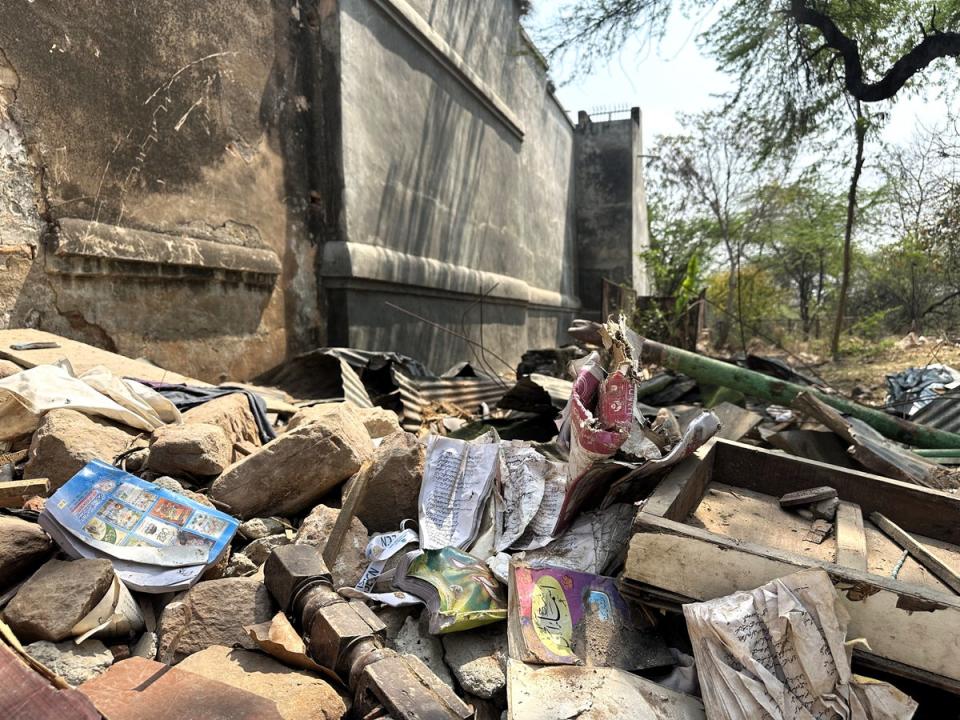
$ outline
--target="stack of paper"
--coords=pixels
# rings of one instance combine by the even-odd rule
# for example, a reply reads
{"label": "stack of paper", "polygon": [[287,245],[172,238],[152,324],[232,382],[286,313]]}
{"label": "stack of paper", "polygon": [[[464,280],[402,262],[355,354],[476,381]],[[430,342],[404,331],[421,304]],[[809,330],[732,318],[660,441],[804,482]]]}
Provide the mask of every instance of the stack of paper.
{"label": "stack of paper", "polygon": [[88,464],[49,499],[39,517],[39,523],[67,554],[75,558],[105,558],[111,560],[118,575],[129,588],[143,592],[160,593],[187,589],[224,553],[240,523],[230,516],[200,504],[180,494],[163,489],[95,459]]}
{"label": "stack of paper", "polygon": [[419,500],[420,533],[421,547],[426,550],[437,550],[448,547],[463,549],[473,544],[479,533],[483,510],[491,494],[499,463],[499,443],[492,433],[469,443],[461,440],[431,435],[427,445],[424,475]]}

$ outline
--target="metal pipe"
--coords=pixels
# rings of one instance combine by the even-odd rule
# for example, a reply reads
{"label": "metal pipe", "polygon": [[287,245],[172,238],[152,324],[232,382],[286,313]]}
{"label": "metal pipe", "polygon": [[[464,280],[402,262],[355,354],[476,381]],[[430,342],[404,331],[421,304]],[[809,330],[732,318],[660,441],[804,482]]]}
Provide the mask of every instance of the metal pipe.
{"label": "metal pipe", "polygon": [[863,421],[885,436],[912,446],[927,448],[960,450],[960,435],[913,423],[835,395],[826,394],[814,389],[774,378],[694,353],[646,339],[628,331],[630,344],[640,348],[639,354],[643,362],[654,363],[689,376],[703,383],[727,387],[747,395],[790,407],[800,392],[808,392],[839,411]]}

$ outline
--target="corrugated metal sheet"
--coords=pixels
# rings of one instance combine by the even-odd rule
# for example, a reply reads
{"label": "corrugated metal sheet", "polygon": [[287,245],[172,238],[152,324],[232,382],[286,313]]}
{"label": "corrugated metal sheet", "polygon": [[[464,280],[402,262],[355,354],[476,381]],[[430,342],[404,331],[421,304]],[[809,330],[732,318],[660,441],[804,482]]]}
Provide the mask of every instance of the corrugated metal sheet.
{"label": "corrugated metal sheet", "polygon": [[943,397],[932,401],[908,419],[915,423],[954,433],[960,433],[960,397]]}
{"label": "corrugated metal sheet", "polygon": [[448,402],[472,413],[483,403],[494,404],[504,395],[508,387],[502,380],[486,377],[426,378],[409,377],[396,368],[392,368],[392,377],[399,388],[403,409],[403,428],[414,431],[419,428],[423,420],[423,411],[432,403]]}

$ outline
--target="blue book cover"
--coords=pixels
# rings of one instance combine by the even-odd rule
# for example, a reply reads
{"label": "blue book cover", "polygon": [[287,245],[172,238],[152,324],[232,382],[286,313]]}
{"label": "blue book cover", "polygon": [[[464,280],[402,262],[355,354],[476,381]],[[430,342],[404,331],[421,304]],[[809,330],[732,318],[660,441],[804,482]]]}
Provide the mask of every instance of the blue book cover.
{"label": "blue book cover", "polygon": [[44,510],[61,526],[87,545],[114,557],[134,562],[173,567],[214,563],[231,540],[239,524],[238,520],[215,509],[200,504],[182,495],[159,487],[101,461],[94,459],[48,499]]}

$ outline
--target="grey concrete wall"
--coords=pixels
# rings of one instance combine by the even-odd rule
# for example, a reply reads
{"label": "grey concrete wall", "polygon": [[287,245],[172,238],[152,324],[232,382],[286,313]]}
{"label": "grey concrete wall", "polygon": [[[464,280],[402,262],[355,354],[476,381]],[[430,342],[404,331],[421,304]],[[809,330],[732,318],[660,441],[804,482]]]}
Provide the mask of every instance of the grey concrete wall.
{"label": "grey concrete wall", "polygon": [[522,36],[514,0],[492,0],[482,3],[453,0],[341,0],[339,22],[342,173],[344,178],[343,235],[338,241],[325,243],[322,270],[323,284],[339,317],[331,316],[330,341],[377,349],[393,349],[421,357],[437,369],[471,356],[468,344],[384,305],[390,301],[480,342],[513,363],[527,347],[560,342],[576,307],[573,130],[562,110],[548,92],[544,69]]}
{"label": "grey concrete wall", "polygon": [[[0,3],[0,271],[0,326],[34,326],[136,356],[145,355],[170,368],[209,379],[250,376],[279,362],[289,351],[309,347],[321,339],[321,314],[316,283],[310,176],[312,86],[320,64],[318,22],[294,0],[211,0],[176,4],[161,0],[12,1]],[[274,257],[257,277],[242,269],[269,250]],[[61,222],[69,221],[85,242],[72,242],[61,233]],[[227,249],[189,256],[207,242]],[[134,243],[141,257],[121,257]]]}
{"label": "grey concrete wall", "polygon": [[641,295],[649,294],[649,279],[640,254],[649,248],[649,239],[643,171],[641,114],[635,107],[630,118],[595,122],[585,113],[581,113],[576,133],[577,243],[577,267],[580,295],[584,305],[584,315],[597,320],[601,316],[602,280],[607,279],[631,288]]}

